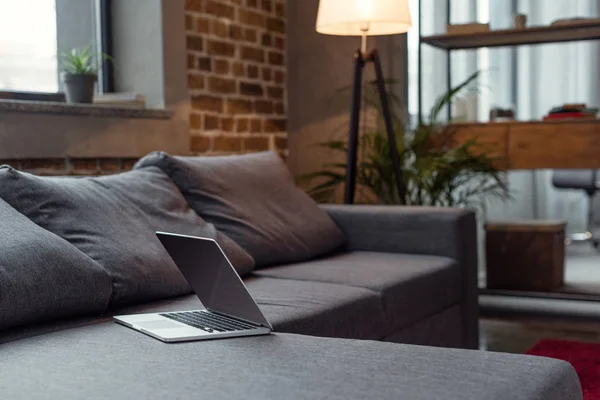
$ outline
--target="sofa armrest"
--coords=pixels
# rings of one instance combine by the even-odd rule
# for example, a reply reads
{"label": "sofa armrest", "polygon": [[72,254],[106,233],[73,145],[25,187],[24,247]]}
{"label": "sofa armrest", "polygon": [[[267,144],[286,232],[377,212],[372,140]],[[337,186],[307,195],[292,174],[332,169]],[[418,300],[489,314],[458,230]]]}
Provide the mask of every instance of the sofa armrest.
{"label": "sofa armrest", "polygon": [[459,266],[462,276],[463,310],[465,346],[471,348],[478,348],[478,327],[477,246],[476,221],[474,213],[465,210],[444,208],[397,206],[346,205],[322,205],[323,209],[328,213],[347,237],[347,249],[357,251],[372,251],[443,256],[455,260]]}

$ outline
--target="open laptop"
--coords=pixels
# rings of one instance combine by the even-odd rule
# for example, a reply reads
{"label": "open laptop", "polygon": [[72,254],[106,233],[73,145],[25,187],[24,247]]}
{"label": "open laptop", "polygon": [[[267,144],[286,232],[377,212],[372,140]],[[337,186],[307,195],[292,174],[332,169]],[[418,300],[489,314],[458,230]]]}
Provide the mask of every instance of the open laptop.
{"label": "open laptop", "polygon": [[175,342],[260,335],[270,334],[272,327],[258,307],[239,276],[216,241],[211,239],[163,232],[156,232],[157,236],[206,309],[189,311],[126,315],[112,317],[116,322],[166,342]]}

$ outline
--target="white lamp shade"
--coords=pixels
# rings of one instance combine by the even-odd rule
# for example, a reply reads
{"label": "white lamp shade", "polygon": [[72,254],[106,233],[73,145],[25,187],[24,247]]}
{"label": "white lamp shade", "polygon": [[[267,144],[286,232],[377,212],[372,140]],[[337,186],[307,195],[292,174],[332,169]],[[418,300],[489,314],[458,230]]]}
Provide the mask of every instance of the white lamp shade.
{"label": "white lamp shade", "polygon": [[398,34],[407,32],[411,26],[411,21],[408,0],[320,0],[317,17],[316,30],[321,33],[326,34],[347,36],[380,35]]}

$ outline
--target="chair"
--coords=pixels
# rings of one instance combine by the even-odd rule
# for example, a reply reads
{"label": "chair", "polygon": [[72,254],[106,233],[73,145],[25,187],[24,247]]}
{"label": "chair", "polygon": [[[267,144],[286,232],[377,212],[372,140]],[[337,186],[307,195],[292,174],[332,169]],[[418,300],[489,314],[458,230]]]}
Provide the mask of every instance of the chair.
{"label": "chair", "polygon": [[594,215],[593,198],[597,190],[600,189],[597,178],[597,170],[553,170],[552,183],[554,187],[561,189],[584,190],[587,194],[589,198],[589,207],[587,225],[587,232],[583,233],[576,233],[569,236],[570,241],[590,241],[595,248],[598,248],[600,244],[600,238],[594,237],[593,233]]}

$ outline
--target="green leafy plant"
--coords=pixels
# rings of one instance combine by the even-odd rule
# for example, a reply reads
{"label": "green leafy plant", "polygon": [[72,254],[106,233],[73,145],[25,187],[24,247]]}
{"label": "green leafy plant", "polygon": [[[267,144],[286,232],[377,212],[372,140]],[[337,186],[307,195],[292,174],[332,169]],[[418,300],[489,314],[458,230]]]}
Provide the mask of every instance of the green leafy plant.
{"label": "green leafy plant", "polygon": [[67,73],[85,75],[96,75],[98,70],[97,65],[98,58],[111,60],[111,57],[105,54],[100,54],[99,58],[91,49],[89,45],[82,48],[76,48],[72,49],[68,52],[62,53],[59,55],[63,68]]}
{"label": "green leafy plant", "polygon": [[[460,84],[438,98],[427,120],[421,120],[414,129],[408,130],[400,114],[404,108],[396,95],[390,89],[389,94],[393,123],[400,157],[405,197],[399,199],[386,132],[379,116],[375,127],[365,129],[359,140],[360,152],[356,175],[358,191],[356,197],[358,203],[368,203],[439,206],[451,207],[480,205],[486,196],[509,198],[509,193],[501,171],[505,160],[490,155],[487,149],[474,138],[461,141],[456,136],[458,130],[456,125],[440,122],[440,115],[456,97],[469,88],[479,76],[478,71]],[[337,189],[344,184],[346,176],[346,163],[326,163],[323,170],[300,176],[298,182],[307,186],[307,191],[317,202],[328,202],[334,200]],[[367,106],[380,112],[375,82],[367,82],[363,89]],[[346,156],[347,150],[346,140],[331,140],[316,144]]]}

